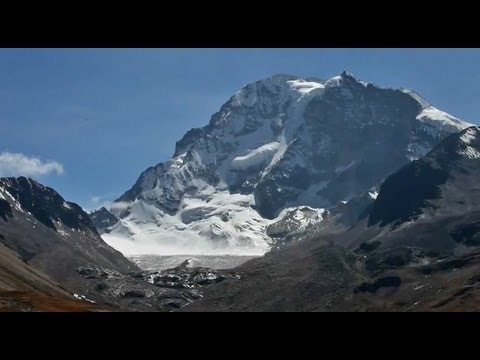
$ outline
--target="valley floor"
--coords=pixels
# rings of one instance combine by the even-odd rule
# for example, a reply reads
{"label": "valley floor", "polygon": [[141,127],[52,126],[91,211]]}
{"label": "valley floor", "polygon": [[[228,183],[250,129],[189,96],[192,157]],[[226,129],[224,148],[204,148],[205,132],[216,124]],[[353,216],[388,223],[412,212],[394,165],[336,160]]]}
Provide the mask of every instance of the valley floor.
{"label": "valley floor", "polygon": [[170,255],[166,256],[156,255],[136,255],[129,258],[141,269],[147,271],[160,271],[174,268],[188,261],[190,267],[197,267],[213,269],[229,269],[237,267],[250,260],[259,257],[257,256],[247,256],[225,255]]}

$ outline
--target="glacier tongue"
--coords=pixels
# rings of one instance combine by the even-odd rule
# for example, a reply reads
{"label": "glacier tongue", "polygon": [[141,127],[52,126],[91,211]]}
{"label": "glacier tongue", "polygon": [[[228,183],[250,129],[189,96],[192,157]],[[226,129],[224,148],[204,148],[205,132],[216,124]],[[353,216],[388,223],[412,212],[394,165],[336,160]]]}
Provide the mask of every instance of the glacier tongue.
{"label": "glacier tongue", "polygon": [[232,194],[228,191],[219,191],[213,187],[207,187],[194,197],[184,196],[180,210],[175,215],[171,215],[163,213],[153,206],[145,205],[143,201],[138,201],[133,204],[131,214],[116,224],[109,234],[104,234],[102,239],[127,255],[146,254],[171,255],[193,254],[198,255],[217,255],[224,254],[247,255],[262,255],[270,248],[270,239],[266,234],[266,228],[272,221],[261,217],[251,206],[254,202],[253,195]]}
{"label": "glacier tongue", "polygon": [[107,243],[128,255],[155,254],[163,255],[214,254],[261,255],[270,249],[274,241],[267,234],[267,227],[288,217],[292,225],[303,227],[313,221],[322,221],[324,209],[346,201],[380,184],[383,179],[400,166],[430,150],[442,137],[471,125],[433,107],[419,95],[410,90],[383,89],[355,78],[345,72],[328,80],[304,79],[289,75],[276,75],[247,85],[233,95],[211,119],[206,127],[189,130],[177,144],[175,154],[170,160],[145,170],[132,188],[112,204],[111,211],[121,220],[101,236]]}

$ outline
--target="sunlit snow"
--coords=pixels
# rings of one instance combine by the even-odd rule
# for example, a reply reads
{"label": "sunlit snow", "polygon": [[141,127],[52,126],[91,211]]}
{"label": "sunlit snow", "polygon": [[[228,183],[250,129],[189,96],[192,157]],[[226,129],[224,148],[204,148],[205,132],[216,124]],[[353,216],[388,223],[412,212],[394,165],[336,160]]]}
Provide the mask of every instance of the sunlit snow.
{"label": "sunlit snow", "polygon": [[474,125],[463,121],[444,112],[432,106],[427,106],[429,107],[424,108],[421,113],[417,116],[417,120],[434,127],[438,129],[449,131],[459,131],[468,127],[472,126]]}

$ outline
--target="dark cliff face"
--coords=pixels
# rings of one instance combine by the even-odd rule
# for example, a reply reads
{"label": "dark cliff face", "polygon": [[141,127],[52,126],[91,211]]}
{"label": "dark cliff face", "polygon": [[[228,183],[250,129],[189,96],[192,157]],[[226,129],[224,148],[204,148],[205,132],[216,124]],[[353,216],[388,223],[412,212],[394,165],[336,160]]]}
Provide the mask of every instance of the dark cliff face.
{"label": "dark cliff face", "polygon": [[74,203],[65,201],[55,190],[44,186],[32,179],[23,177],[16,178],[4,178],[0,179],[0,183],[18,202],[23,209],[30,213],[39,221],[44,225],[56,231],[54,222],[58,221],[70,228],[78,230],[87,229],[96,233],[95,227],[88,216],[81,207]]}
{"label": "dark cliff face", "polygon": [[154,187],[156,182],[156,177],[163,173],[164,167],[162,163],[158,164],[158,165],[150,167],[144,171],[142,173],[134,184],[131,189],[130,189],[120,196],[115,202],[131,201],[141,194],[142,191],[146,189],[150,189]]}
{"label": "dark cliff face", "polygon": [[8,218],[10,218],[14,215],[12,215],[12,210],[10,205],[9,202],[3,199],[0,199],[0,216],[4,221],[8,221]]}
{"label": "dark cliff face", "polygon": [[117,223],[119,219],[104,207],[103,207],[90,213],[89,216],[93,224],[96,228],[99,233],[102,234],[108,231],[109,228]]}
{"label": "dark cliff face", "polygon": [[422,159],[414,162],[403,168],[388,178],[382,185],[377,200],[374,204],[369,219],[369,225],[373,225],[379,223],[381,227],[391,223],[401,223],[413,219],[421,214],[422,208],[428,205],[429,200],[437,199],[441,194],[440,186],[446,182],[448,177],[448,173],[441,169],[437,169],[433,168],[428,160]]}
{"label": "dark cliff face", "polygon": [[369,217],[369,225],[378,224],[382,226],[389,224],[398,224],[418,218],[427,208],[433,211],[441,208],[444,213],[460,211],[459,207],[464,206],[468,209],[467,204],[475,205],[474,201],[478,196],[478,183],[480,179],[480,131],[478,127],[472,127],[451,135],[440,143],[426,156],[405,166],[395,173],[388,177],[382,185]]}
{"label": "dark cliff face", "polygon": [[[423,108],[413,97],[399,90],[383,89],[370,84],[366,86],[348,74],[342,74],[342,86],[328,89],[322,97],[314,98],[307,106],[304,114],[306,131],[304,138],[299,138],[292,144],[276,167],[260,181],[255,189],[255,197],[261,215],[270,218],[275,217],[282,208],[295,201],[299,191],[307,189],[311,186],[323,182],[329,182],[312,195],[317,197],[321,206],[331,206],[342,200],[346,200],[380,184],[388,175],[410,161],[410,156],[414,157],[412,143],[431,148],[446,134],[429,134],[415,118]],[[292,169],[286,169],[300,153],[305,160],[303,164],[296,164]],[[295,190],[277,192],[277,188]]]}

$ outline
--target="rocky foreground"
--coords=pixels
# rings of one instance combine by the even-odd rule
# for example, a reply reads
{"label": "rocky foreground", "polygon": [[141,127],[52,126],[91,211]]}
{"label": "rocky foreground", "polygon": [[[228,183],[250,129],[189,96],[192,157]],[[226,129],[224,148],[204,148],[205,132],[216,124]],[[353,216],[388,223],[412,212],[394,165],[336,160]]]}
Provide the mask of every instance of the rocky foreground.
{"label": "rocky foreground", "polygon": [[234,281],[240,281],[241,277],[235,270],[219,270],[191,267],[191,262],[188,260],[175,268],[161,271],[141,271],[125,274],[96,266],[80,267],[76,270],[85,279],[87,284],[85,293],[81,295],[83,299],[88,300],[97,299],[100,304],[122,311],[169,311],[181,308],[202,297],[203,290],[210,285],[219,283],[227,279]]}

